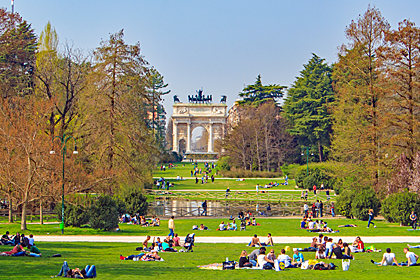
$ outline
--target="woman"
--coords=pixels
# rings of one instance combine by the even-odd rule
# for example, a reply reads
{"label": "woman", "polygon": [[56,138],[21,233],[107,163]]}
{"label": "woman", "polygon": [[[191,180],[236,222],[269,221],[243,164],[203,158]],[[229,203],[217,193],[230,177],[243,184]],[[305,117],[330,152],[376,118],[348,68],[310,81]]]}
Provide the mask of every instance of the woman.
{"label": "woman", "polygon": [[180,239],[177,233],[176,233],[173,239],[174,243],[174,246],[181,246],[180,243]]}
{"label": "woman", "polygon": [[353,259],[353,256],[351,255],[351,251],[348,244],[347,243],[343,243],[343,249],[344,255],[349,257],[349,258]]}
{"label": "woman", "polygon": [[320,248],[316,253],[315,259],[325,259],[326,257],[325,253],[323,248]]}
{"label": "woman", "polygon": [[264,268],[264,266],[270,266],[272,269],[274,265],[274,262],[272,260],[268,259],[266,255],[265,256],[266,249],[267,248],[263,247],[261,249],[260,247],[259,255],[257,257],[257,263],[259,267]]}
{"label": "woman", "polygon": [[310,247],[307,249],[312,250],[316,250],[316,249],[318,246],[317,238],[315,236],[312,240]]}
{"label": "woman", "polygon": [[239,262],[239,266],[240,268],[245,267],[252,267],[252,265],[249,261],[249,256],[248,256],[246,251],[244,250],[243,250],[240,256]]}
{"label": "woman", "polygon": [[337,244],[343,251],[344,244],[341,238],[340,238],[337,243]]}
{"label": "woman", "polygon": [[376,226],[372,221],[374,217],[374,213],[373,209],[369,209],[369,216],[367,228],[369,228],[370,224],[373,224],[374,226],[375,229],[376,227]]}

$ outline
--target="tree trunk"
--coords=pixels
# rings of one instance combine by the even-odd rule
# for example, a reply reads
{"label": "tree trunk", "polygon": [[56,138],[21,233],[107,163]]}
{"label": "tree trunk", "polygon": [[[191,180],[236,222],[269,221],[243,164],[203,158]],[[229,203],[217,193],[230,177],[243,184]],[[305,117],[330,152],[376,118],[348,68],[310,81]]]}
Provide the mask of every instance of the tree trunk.
{"label": "tree trunk", "polygon": [[25,202],[22,204],[22,208],[21,223],[21,230],[27,230],[26,220],[27,216],[27,201],[26,203],[27,198],[25,198]]}
{"label": "tree trunk", "polygon": [[321,141],[318,141],[318,145],[319,155],[319,161],[322,162],[322,148],[320,142]]}
{"label": "tree trunk", "polygon": [[9,204],[9,223],[12,223],[13,222],[12,209],[12,197],[11,192],[10,190],[8,194]]}

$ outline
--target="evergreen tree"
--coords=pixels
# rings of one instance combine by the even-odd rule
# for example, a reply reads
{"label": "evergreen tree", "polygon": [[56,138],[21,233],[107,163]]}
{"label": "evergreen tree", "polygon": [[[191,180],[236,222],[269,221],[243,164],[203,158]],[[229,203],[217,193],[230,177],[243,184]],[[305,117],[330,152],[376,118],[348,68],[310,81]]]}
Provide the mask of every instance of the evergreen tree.
{"label": "evergreen tree", "polygon": [[328,109],[329,105],[334,101],[334,93],[332,88],[331,69],[321,58],[314,54],[313,56],[300,73],[300,75],[289,90],[283,108],[285,117],[291,122],[292,127],[289,132],[293,135],[298,135],[302,137],[302,144],[309,145],[318,144],[319,161],[323,161],[323,147],[329,147],[330,143],[331,123],[331,116]]}
{"label": "evergreen tree", "polygon": [[253,85],[249,85],[245,87],[241,93],[238,95],[244,99],[238,102],[238,103],[242,105],[248,105],[257,106],[262,103],[269,100],[273,100],[277,98],[283,98],[283,92],[286,87],[275,84],[271,85],[265,85],[267,86],[262,85],[261,78],[259,74],[256,81]]}

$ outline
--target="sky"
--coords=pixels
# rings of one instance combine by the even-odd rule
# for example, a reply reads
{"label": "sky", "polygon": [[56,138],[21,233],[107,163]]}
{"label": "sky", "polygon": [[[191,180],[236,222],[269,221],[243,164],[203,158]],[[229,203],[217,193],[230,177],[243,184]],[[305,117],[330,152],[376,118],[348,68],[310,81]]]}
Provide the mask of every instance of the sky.
{"label": "sky", "polygon": [[[54,26],[60,38],[60,43],[70,42],[74,47],[90,52],[99,46],[100,41],[124,28],[125,42],[131,45],[140,42],[144,58],[163,75],[171,93],[165,96],[164,105],[169,117],[172,113],[173,95],[178,95],[181,101],[187,102],[187,96],[196,94],[196,90],[203,88],[205,95],[213,95],[213,102],[218,102],[222,95],[227,95],[227,105],[232,105],[245,85],[253,84],[257,76],[261,74],[263,84],[278,84],[290,87],[299,73],[314,53],[331,63],[337,60],[337,48],[347,41],[344,33],[346,26],[367,10],[369,4],[376,6],[394,29],[398,27],[398,22],[408,18],[420,25],[420,0],[402,0],[396,1],[332,0],[282,1],[214,0],[204,1],[150,0],[146,1],[122,0],[14,0],[15,11],[31,24],[38,36],[48,21]],[[1,6],[11,10],[11,0],[0,0]]]}

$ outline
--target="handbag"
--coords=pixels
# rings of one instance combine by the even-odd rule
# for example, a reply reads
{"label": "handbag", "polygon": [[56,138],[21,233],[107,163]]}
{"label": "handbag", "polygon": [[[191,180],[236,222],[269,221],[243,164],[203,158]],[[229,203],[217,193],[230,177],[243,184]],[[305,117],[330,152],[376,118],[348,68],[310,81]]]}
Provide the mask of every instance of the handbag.
{"label": "handbag", "polygon": [[348,271],[350,266],[350,260],[347,260],[347,261],[343,259],[342,260],[342,267],[343,271]]}
{"label": "handbag", "polygon": [[224,263],[223,261],[223,266],[222,270],[231,270],[235,269],[235,261],[225,261]]}

